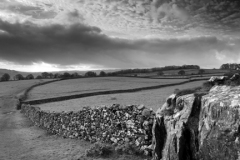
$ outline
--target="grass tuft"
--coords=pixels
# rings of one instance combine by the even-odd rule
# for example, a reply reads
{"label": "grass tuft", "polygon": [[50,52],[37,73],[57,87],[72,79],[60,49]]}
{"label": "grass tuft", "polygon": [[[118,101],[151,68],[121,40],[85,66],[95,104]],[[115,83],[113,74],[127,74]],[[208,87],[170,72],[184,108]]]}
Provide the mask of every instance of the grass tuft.
{"label": "grass tuft", "polygon": [[85,155],[88,157],[106,157],[110,156],[113,152],[114,150],[112,146],[108,144],[106,144],[99,142],[97,142],[93,144],[90,148],[85,151]]}
{"label": "grass tuft", "polygon": [[117,98],[115,97],[111,97],[110,100],[117,100]]}

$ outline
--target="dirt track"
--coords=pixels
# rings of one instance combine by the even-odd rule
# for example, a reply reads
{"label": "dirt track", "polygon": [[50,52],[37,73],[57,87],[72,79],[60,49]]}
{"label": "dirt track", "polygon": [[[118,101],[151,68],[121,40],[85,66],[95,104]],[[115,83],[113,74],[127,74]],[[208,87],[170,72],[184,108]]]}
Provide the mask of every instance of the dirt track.
{"label": "dirt track", "polygon": [[78,140],[63,139],[52,135],[48,135],[45,131],[35,126],[18,111],[15,108],[15,100],[14,95],[15,95],[28,87],[24,86],[13,88],[10,89],[12,90],[5,93],[7,94],[0,97],[0,160],[15,160],[19,159],[28,160],[39,160],[50,159],[54,160],[61,159],[77,159],[83,154],[85,150],[90,144],[86,142]]}

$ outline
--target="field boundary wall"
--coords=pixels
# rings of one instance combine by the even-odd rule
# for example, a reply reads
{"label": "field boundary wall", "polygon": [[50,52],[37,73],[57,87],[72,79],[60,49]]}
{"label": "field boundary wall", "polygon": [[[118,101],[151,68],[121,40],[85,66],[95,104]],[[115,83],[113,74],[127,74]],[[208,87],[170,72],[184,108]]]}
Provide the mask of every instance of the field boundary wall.
{"label": "field boundary wall", "polygon": [[63,101],[68,100],[81,98],[86,97],[88,97],[100,95],[116,94],[121,93],[128,93],[141,91],[154,89],[158,89],[160,88],[173,86],[185,84],[191,82],[197,81],[201,81],[204,79],[192,79],[194,80],[190,80],[177,83],[168,84],[153,86],[137,88],[133,89],[117,90],[104,91],[98,92],[87,93],[72,95],[63,96],[50,98],[41,99],[25,101],[22,103],[27,104],[34,105],[47,103],[54,102]]}
{"label": "field boundary wall", "polygon": [[120,150],[126,148],[126,146],[131,146],[132,152],[139,153],[147,155],[151,155],[151,150],[149,147],[152,143],[152,128],[155,115],[153,111],[146,108],[142,105],[134,105],[122,106],[117,104],[111,105],[113,106],[94,108],[86,107],[79,111],[75,112],[62,112],[60,113],[50,112],[42,110],[38,107],[27,104],[23,104],[21,108],[21,112],[27,116],[35,125],[47,130],[49,133],[60,136],[64,138],[81,139],[92,142],[92,143],[97,142],[109,143],[116,147],[114,148]]}

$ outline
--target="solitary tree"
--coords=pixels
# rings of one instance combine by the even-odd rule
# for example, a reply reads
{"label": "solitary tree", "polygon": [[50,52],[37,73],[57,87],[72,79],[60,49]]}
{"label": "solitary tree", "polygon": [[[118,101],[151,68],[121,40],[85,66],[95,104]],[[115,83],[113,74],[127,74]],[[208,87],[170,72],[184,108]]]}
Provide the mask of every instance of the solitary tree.
{"label": "solitary tree", "polygon": [[205,74],[205,70],[204,69],[200,69],[198,72],[198,74],[202,75],[204,72]]}
{"label": "solitary tree", "polygon": [[23,75],[19,74],[18,74],[14,76],[14,80],[24,80],[24,79]]}
{"label": "solitary tree", "polygon": [[180,70],[178,73],[178,74],[183,76],[184,74],[185,76],[185,71],[184,70]]}
{"label": "solitary tree", "polygon": [[9,81],[10,79],[10,75],[8,73],[4,73],[6,74],[3,74],[0,80],[1,81]]}
{"label": "solitary tree", "polygon": [[43,72],[42,74],[41,72],[41,76],[44,80],[44,78],[49,78],[49,73],[47,72]]}
{"label": "solitary tree", "polygon": [[160,76],[164,75],[163,71],[159,71],[157,74]]}
{"label": "solitary tree", "polygon": [[34,79],[34,76],[32,74],[28,74],[30,75],[27,75],[25,79],[30,80],[30,79]]}

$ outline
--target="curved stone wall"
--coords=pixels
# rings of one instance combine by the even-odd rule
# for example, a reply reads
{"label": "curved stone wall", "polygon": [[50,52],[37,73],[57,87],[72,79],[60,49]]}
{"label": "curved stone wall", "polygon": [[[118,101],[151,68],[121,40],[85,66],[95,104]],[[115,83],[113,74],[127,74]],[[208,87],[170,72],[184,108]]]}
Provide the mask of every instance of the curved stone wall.
{"label": "curved stone wall", "polygon": [[21,112],[23,113],[36,125],[41,127],[47,129],[48,132],[67,138],[83,139],[88,141],[95,142],[100,141],[113,144],[115,147],[123,145],[128,144],[135,148],[136,151],[144,153],[149,156],[151,153],[149,148],[152,143],[152,127],[155,115],[153,111],[146,108],[142,105],[136,106],[137,105],[122,106],[117,104],[107,107],[93,108],[95,109],[88,108],[84,108],[80,111],[76,112],[69,112],[53,113],[46,111],[41,110],[39,107],[35,107],[28,104],[23,104],[21,108]]}

